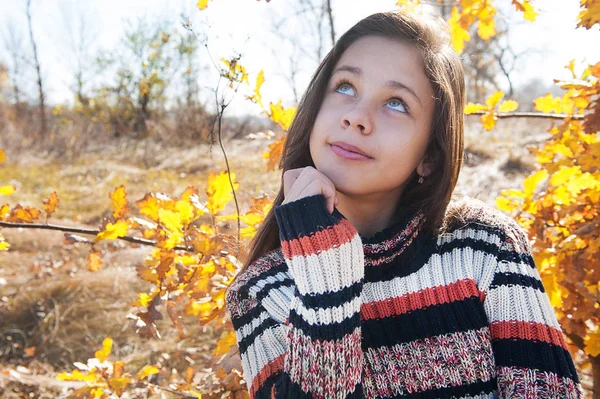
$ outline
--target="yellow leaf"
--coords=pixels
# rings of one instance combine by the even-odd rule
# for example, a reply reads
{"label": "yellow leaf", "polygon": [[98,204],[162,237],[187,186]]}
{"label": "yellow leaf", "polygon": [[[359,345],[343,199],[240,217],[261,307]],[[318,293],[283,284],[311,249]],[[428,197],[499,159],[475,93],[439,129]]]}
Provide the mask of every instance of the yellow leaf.
{"label": "yellow leaf", "polygon": [[487,112],[486,114],[482,115],[480,119],[483,124],[484,128],[489,131],[493,129],[496,123],[497,119],[496,115],[492,112]]}
{"label": "yellow leaf", "polygon": [[0,163],[6,162],[6,156],[4,150],[1,150],[0,148]]}
{"label": "yellow leaf", "polygon": [[113,340],[109,337],[108,337],[103,340],[102,345],[102,349],[95,352],[95,358],[102,362],[106,361],[111,352]]}
{"label": "yellow leaf", "polygon": [[94,243],[102,240],[111,239],[116,239],[126,235],[129,227],[127,221],[120,220],[115,223],[107,223],[104,231],[100,231],[94,239]]}
{"label": "yellow leaf", "polygon": [[[233,194],[229,180],[229,175],[227,171],[225,171],[217,175],[212,171],[209,176],[208,187],[206,191],[208,198],[207,208],[212,215],[216,214],[223,209],[229,201],[233,199]],[[235,174],[231,172],[231,178],[235,190],[239,188],[239,183],[235,181]]]}
{"label": "yellow leaf", "polygon": [[132,304],[135,306],[147,307],[151,300],[153,299],[154,295],[150,295],[146,293],[138,293],[138,295],[140,299]]}
{"label": "yellow leaf", "polygon": [[0,236],[0,251],[6,251],[10,248],[10,244],[8,242],[4,241],[4,238]]}
{"label": "yellow leaf", "polygon": [[85,381],[87,377],[87,376],[80,371],[76,369],[71,373],[64,372],[56,375],[56,378],[60,380],[71,381]]}
{"label": "yellow leaf", "polygon": [[585,8],[580,12],[577,18],[579,21],[576,27],[584,27],[587,29],[589,29],[596,24],[600,23],[600,3],[596,1],[590,0],[581,0],[581,6]]}
{"label": "yellow leaf", "polygon": [[567,190],[574,195],[578,195],[581,191],[589,189],[593,189],[600,190],[600,180],[597,180],[593,175],[588,172],[584,172],[586,173],[581,173],[573,179],[567,184]]}
{"label": "yellow leaf", "polygon": [[262,102],[262,97],[260,91],[265,79],[264,78],[264,70],[261,70],[258,74],[257,76],[256,83],[254,91],[254,98],[257,103],[261,104]]}
{"label": "yellow leaf", "polygon": [[588,332],[584,339],[585,345],[585,350],[584,348],[585,353],[591,356],[600,356],[600,330],[595,330],[597,331]]}
{"label": "yellow leaf", "polygon": [[496,34],[495,27],[495,21],[492,19],[486,21],[480,20],[478,26],[478,33],[479,37],[484,40],[488,40]]}
{"label": "yellow leaf", "polygon": [[477,104],[469,102],[465,107],[465,113],[467,114],[471,114],[480,111],[484,111],[488,109],[489,108],[485,105],[481,104]]}
{"label": "yellow leaf", "polygon": [[503,97],[504,95],[503,90],[502,92],[501,90],[496,92],[487,98],[486,103],[487,106],[491,108],[495,107]]}
{"label": "yellow leaf", "polygon": [[581,175],[581,166],[575,166],[573,167],[563,167],[557,172],[552,175],[550,179],[549,184],[553,186],[560,186],[571,180],[576,175]]}
{"label": "yellow leaf", "polygon": [[4,186],[0,186],[0,195],[6,196],[10,196],[14,194],[15,190],[15,187],[11,185],[6,185]]}
{"label": "yellow leaf", "polygon": [[287,131],[295,115],[296,107],[293,107],[285,109],[282,105],[281,99],[277,104],[270,103],[270,112],[269,116],[271,120],[279,125],[283,130]]}
{"label": "yellow leaf", "polygon": [[196,213],[194,208],[191,203],[185,200],[178,200],[175,205],[175,209],[179,215],[182,223],[186,225],[194,221],[197,217],[201,216],[201,212]]}
{"label": "yellow leaf", "polygon": [[[541,272],[540,275],[542,282],[544,288],[549,298],[551,304],[556,310],[562,306],[562,291],[558,282],[559,280],[556,274],[557,272],[555,267],[548,267],[547,272]],[[546,265],[541,267],[546,268]]]}
{"label": "yellow leaf", "polygon": [[574,202],[573,198],[570,192],[568,191],[566,186],[560,186],[555,189],[553,193],[554,201],[555,204],[564,205],[568,205]]}
{"label": "yellow leaf", "polygon": [[528,198],[531,197],[539,183],[546,179],[548,176],[548,170],[543,169],[526,178],[523,182],[524,188],[524,193]]}
{"label": "yellow leaf", "polygon": [[287,138],[287,136],[282,136],[268,146],[269,150],[263,153],[263,159],[268,159],[267,170],[270,171],[274,171],[276,166],[278,165],[281,159]]}
{"label": "yellow leaf", "polygon": [[36,220],[38,220],[41,212],[38,209],[27,206],[24,208],[19,204],[13,208],[8,217],[6,221],[15,222],[20,222],[31,223]]}
{"label": "yellow leaf", "polygon": [[154,365],[145,365],[142,369],[138,371],[137,376],[138,379],[143,379],[151,375],[159,373],[159,368]]}
{"label": "yellow leaf", "polygon": [[223,331],[217,343],[217,347],[213,350],[213,354],[218,357],[225,354],[229,352],[230,347],[237,344],[236,334],[232,331]]}
{"label": "yellow leaf", "polygon": [[156,222],[158,221],[159,200],[156,195],[152,194],[147,194],[140,200],[136,201],[137,206],[138,205],[140,213],[147,216],[152,220]]}
{"label": "yellow leaf", "polygon": [[560,102],[560,98],[554,98],[549,92],[543,97],[539,97],[534,101],[534,105],[535,109],[544,113],[550,113],[555,112],[558,107]]}
{"label": "yellow leaf", "polygon": [[111,193],[109,195],[112,201],[113,214],[114,220],[119,220],[129,212],[127,199],[126,196],[125,187],[122,185],[117,188]]}
{"label": "yellow leaf", "polygon": [[197,3],[197,7],[201,10],[203,10],[207,7],[208,3],[208,0],[199,0]]}
{"label": "yellow leaf", "polygon": [[449,18],[448,22],[451,28],[451,42],[452,46],[459,56],[463,51],[465,46],[465,42],[470,40],[470,36],[467,30],[461,25],[460,21],[461,15],[458,10],[456,6],[453,6],[450,19]]}
{"label": "yellow leaf", "polygon": [[88,269],[93,272],[100,270],[102,263],[102,259],[99,252],[95,251],[90,251],[88,255]]}
{"label": "yellow leaf", "polygon": [[47,217],[50,217],[54,212],[58,206],[59,200],[56,191],[53,191],[47,200],[44,200],[43,203],[44,209],[45,207]]}
{"label": "yellow leaf", "polygon": [[115,361],[113,364],[113,378],[118,378],[123,376],[125,363],[122,361]]}
{"label": "yellow leaf", "polygon": [[505,189],[507,190],[502,190],[501,193],[503,196],[512,197],[524,198],[526,197],[525,193],[524,193],[521,191],[513,189]]}
{"label": "yellow leaf", "polygon": [[183,227],[181,216],[178,212],[160,208],[158,213],[159,215],[159,220],[169,231],[174,232],[178,232],[182,231]]}
{"label": "yellow leaf", "polygon": [[518,205],[516,202],[509,199],[505,197],[500,196],[495,198],[496,207],[500,210],[510,212],[514,210]]}
{"label": "yellow leaf", "polygon": [[111,389],[119,396],[123,395],[122,394],[130,383],[131,379],[127,377],[118,377],[116,378],[111,378],[108,380],[108,384]]}
{"label": "yellow leaf", "polygon": [[415,12],[419,10],[420,12],[420,7],[421,3],[420,0],[398,0],[396,4],[403,12]]}
{"label": "yellow leaf", "polygon": [[518,103],[516,101],[512,100],[507,100],[503,102],[499,108],[498,112],[511,112],[517,109],[518,105]]}
{"label": "yellow leaf", "polygon": [[565,66],[565,70],[566,69],[570,70],[573,78],[575,78],[577,77],[574,69],[575,59],[571,59],[568,65]]}
{"label": "yellow leaf", "polygon": [[525,0],[523,3],[524,13],[524,19],[528,20],[529,21],[534,22],[536,18],[539,14],[533,7],[530,3],[529,0]]}

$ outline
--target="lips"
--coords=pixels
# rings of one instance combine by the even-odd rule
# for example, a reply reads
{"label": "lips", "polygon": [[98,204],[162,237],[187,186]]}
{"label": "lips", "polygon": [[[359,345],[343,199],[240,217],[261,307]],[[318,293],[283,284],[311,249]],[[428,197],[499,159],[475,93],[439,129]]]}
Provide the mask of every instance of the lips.
{"label": "lips", "polygon": [[359,148],[357,147],[342,141],[338,141],[330,143],[330,145],[334,145],[342,148],[348,151],[355,153],[360,154],[369,158],[371,158],[371,156],[367,154]]}

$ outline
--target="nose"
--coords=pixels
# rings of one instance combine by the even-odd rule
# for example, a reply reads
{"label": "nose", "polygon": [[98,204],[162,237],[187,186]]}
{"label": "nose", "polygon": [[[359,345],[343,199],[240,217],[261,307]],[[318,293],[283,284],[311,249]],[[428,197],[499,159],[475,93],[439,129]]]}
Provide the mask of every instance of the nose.
{"label": "nose", "polygon": [[372,124],[368,110],[363,105],[354,107],[342,116],[341,123],[342,127],[346,129],[347,128],[352,126],[357,128],[364,134],[370,134],[372,130]]}

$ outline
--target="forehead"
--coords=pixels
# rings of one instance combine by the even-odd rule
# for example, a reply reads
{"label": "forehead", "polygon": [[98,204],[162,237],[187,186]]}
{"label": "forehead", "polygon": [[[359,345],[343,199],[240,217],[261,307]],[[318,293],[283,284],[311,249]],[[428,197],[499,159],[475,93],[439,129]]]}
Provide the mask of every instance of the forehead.
{"label": "forehead", "polygon": [[406,42],[385,37],[372,35],[360,38],[351,44],[344,52],[336,64],[334,70],[342,65],[349,65],[360,68],[365,75],[377,75],[383,78],[388,79],[401,78],[414,80],[415,83],[428,83],[425,73],[423,59],[419,49]]}

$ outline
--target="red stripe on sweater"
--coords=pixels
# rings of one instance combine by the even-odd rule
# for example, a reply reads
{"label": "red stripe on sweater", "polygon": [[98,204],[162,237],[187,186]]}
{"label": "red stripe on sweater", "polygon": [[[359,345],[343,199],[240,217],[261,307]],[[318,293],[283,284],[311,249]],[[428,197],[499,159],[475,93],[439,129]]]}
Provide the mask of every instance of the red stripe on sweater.
{"label": "red stripe on sweater", "polygon": [[254,378],[252,382],[252,386],[251,395],[252,398],[256,397],[258,390],[264,385],[266,380],[271,376],[278,373],[282,370],[285,354],[281,355],[265,365],[261,370]]}
{"label": "red stripe on sweater", "polygon": [[473,296],[479,296],[479,291],[475,282],[471,279],[463,279],[449,284],[425,289],[398,297],[368,303],[364,303],[361,307],[361,320],[378,319],[407,313],[419,309],[438,304],[460,301]]}
{"label": "red stripe on sweater", "polygon": [[[290,259],[296,256],[310,256],[333,248],[338,247],[351,241],[357,233],[353,225],[346,219],[341,219],[338,223],[325,229],[297,239],[285,240],[281,242],[282,253],[286,259]],[[310,252],[309,249],[313,249],[314,252]]]}
{"label": "red stripe on sweater", "polygon": [[555,328],[546,324],[538,322],[521,321],[513,320],[506,321],[497,321],[490,323],[490,328],[492,339],[510,339],[514,338],[535,341],[541,341],[559,346],[568,351],[568,348],[563,334]]}

